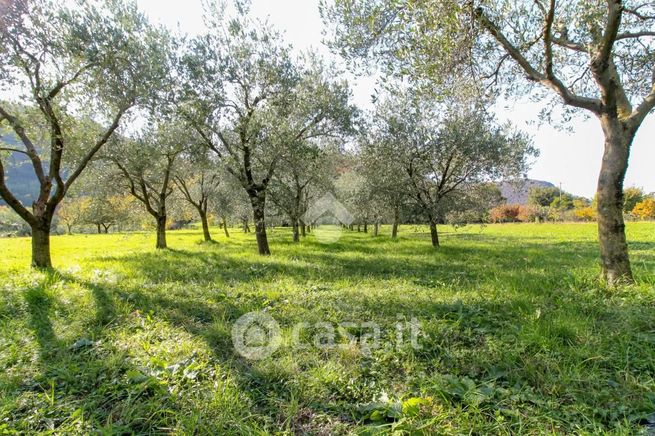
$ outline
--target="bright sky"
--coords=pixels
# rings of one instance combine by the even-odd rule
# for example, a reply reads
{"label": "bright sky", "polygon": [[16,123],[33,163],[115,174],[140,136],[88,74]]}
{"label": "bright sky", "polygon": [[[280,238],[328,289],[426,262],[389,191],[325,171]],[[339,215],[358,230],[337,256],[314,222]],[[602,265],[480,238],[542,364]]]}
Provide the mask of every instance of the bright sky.
{"label": "bright sky", "polygon": [[[518,102],[499,107],[497,114],[500,119],[509,119],[518,127],[531,134],[541,153],[529,173],[530,178],[549,181],[557,185],[561,183],[564,190],[588,197],[594,194],[603,151],[603,135],[597,119],[571,121],[572,132],[558,130],[549,126],[536,124],[541,105],[529,102]],[[252,0],[252,14],[263,19],[267,17],[271,25],[284,32],[289,43],[299,50],[315,50],[327,57],[332,55],[322,43],[323,24],[318,11],[319,0]],[[200,33],[203,27],[201,0],[137,0],[140,7],[155,21],[191,34]],[[634,142],[625,185],[643,187],[647,192],[655,192],[655,114],[651,114],[641,127]],[[364,108],[369,106],[374,84],[370,77],[351,80],[355,103]]]}

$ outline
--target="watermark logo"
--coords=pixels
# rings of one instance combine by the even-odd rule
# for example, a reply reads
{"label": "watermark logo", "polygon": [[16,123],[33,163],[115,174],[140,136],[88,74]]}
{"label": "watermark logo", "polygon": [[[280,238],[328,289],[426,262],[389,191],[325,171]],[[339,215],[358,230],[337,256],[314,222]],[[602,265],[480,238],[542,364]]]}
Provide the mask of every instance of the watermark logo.
{"label": "watermark logo", "polygon": [[314,230],[315,237],[318,242],[325,244],[331,244],[337,242],[340,238],[342,234],[342,226],[348,226],[353,223],[354,218],[341,202],[338,201],[333,194],[328,192],[311,206],[302,217],[303,222],[317,226]]}
{"label": "watermark logo", "polygon": [[[421,348],[418,340],[421,333],[420,324],[416,318],[406,320],[404,316],[398,315],[398,320],[393,328],[383,334],[383,329],[379,324],[370,321],[360,322],[353,322],[349,321],[337,323],[320,321],[312,323],[300,322],[290,327],[286,335],[289,339],[285,342],[294,350],[314,348],[322,350],[345,349],[358,349],[363,355],[370,356],[373,350],[381,348],[401,350],[408,342],[413,349],[417,350]],[[272,356],[282,343],[282,332],[279,325],[273,317],[263,312],[251,312],[244,315],[237,320],[232,329],[232,338],[235,349],[240,355],[250,360],[260,360]]]}
{"label": "watermark logo", "polygon": [[275,319],[267,313],[261,312],[250,312],[240,317],[235,323],[232,328],[232,338],[233,344],[237,352],[244,357],[251,360],[260,360],[271,356],[281,344],[281,333],[279,325]]}

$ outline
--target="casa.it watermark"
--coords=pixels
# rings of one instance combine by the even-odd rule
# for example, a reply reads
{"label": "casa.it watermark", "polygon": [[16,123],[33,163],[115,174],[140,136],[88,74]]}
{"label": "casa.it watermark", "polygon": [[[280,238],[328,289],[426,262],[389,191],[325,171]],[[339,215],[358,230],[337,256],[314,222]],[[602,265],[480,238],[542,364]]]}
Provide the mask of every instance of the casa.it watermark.
{"label": "casa.it watermark", "polygon": [[346,208],[332,193],[328,192],[310,206],[306,212],[302,217],[303,222],[317,226],[314,230],[316,241],[323,244],[332,244],[336,242],[341,238],[343,230],[343,226],[348,227],[353,223],[354,217]]}
{"label": "casa.it watermark", "polygon": [[422,333],[419,321],[413,317],[408,320],[398,314],[398,320],[392,328],[383,329],[379,324],[371,321],[358,322],[346,321],[337,323],[324,321],[316,322],[300,322],[285,330],[287,341],[283,340],[283,332],[276,320],[268,313],[259,311],[247,313],[239,318],[232,327],[232,340],[236,351],[242,356],[251,360],[260,360],[270,357],[286,341],[292,349],[305,349],[314,348],[322,350],[343,349],[359,349],[363,355],[370,355],[374,350],[382,347],[400,349],[408,344],[414,349],[420,350],[419,337]]}

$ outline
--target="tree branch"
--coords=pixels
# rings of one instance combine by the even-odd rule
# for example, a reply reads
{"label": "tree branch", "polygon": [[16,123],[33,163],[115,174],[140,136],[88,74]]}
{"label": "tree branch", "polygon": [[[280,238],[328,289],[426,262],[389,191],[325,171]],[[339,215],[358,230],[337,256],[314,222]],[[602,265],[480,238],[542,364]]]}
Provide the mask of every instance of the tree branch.
{"label": "tree branch", "polygon": [[614,43],[617,37],[621,19],[622,11],[622,7],[621,0],[607,0],[607,6],[608,16],[603,35],[597,52],[593,62],[600,65],[604,64],[609,60]]}
{"label": "tree branch", "polygon": [[553,75],[549,78],[537,70],[506,37],[497,26],[486,17],[482,8],[476,8],[476,16],[481,24],[501,45],[504,49],[519,65],[527,75],[529,80],[535,81],[554,90],[563,100],[565,104],[588,110],[596,114],[600,113],[601,107],[601,102],[597,99],[579,96],[571,92],[557,77]]}
{"label": "tree branch", "polygon": [[645,118],[655,107],[655,85],[653,85],[650,93],[633,112],[629,118],[629,122],[635,130],[639,127]]}
{"label": "tree branch", "polygon": [[48,94],[46,98],[50,100],[57,96],[58,94],[63,88],[76,80],[86,71],[97,64],[95,62],[91,62],[81,67],[70,79],[66,80],[59,80]]}
{"label": "tree branch", "polygon": [[19,153],[29,156],[29,155],[30,154],[23,150],[17,149],[12,148],[0,147],[0,151],[7,151]]}
{"label": "tree branch", "polygon": [[114,118],[112,123],[101,137],[83,158],[73,172],[68,178],[65,185],[66,191],[79,176],[103,145],[109,140],[116,129],[118,128],[120,121],[131,105],[129,105],[119,110],[119,111]]}
{"label": "tree branch", "polygon": [[25,147],[32,163],[36,175],[41,185],[42,186],[46,185],[47,181],[45,175],[41,161],[34,145],[25,132],[25,131],[18,119],[10,114],[0,105],[0,121],[6,119],[9,123],[14,131],[18,136]]}
{"label": "tree branch", "polygon": [[617,34],[616,39],[617,40],[621,40],[633,38],[639,38],[647,36],[655,36],[655,31],[640,31],[638,32],[628,32]]}
{"label": "tree branch", "polygon": [[22,218],[29,224],[32,225],[36,222],[34,215],[25,208],[20,202],[9,190],[6,185],[5,180],[5,176],[4,167],[0,158],[0,197]]}
{"label": "tree branch", "polygon": [[573,50],[579,52],[586,53],[590,50],[585,45],[570,40],[562,36],[557,37],[555,36],[551,36],[552,42],[559,46]]}
{"label": "tree branch", "polygon": [[653,15],[645,15],[639,12],[639,9],[643,7],[648,5],[648,3],[644,3],[631,9],[627,8],[624,8],[624,12],[632,15],[643,21],[650,20],[655,20],[655,16]]}

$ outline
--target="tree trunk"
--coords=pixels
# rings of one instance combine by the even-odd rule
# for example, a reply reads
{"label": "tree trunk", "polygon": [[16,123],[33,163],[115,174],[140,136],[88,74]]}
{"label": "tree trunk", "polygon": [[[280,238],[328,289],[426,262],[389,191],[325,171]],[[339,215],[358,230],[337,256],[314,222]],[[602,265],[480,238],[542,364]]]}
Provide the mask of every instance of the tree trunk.
{"label": "tree trunk", "polygon": [[101,224],[100,223],[96,223],[97,227],[97,233],[100,234],[102,233],[101,226]]}
{"label": "tree trunk", "polygon": [[68,235],[72,235],[72,225],[68,224],[66,224],[67,228],[67,233]]}
{"label": "tree trunk", "polygon": [[230,237],[229,232],[227,226],[226,217],[224,216],[222,216],[222,223],[225,235],[228,239]]}
{"label": "tree trunk", "polygon": [[157,217],[157,234],[156,249],[163,249],[167,248],[166,235],[166,215]]}
{"label": "tree trunk", "polygon": [[251,202],[253,209],[253,215],[255,224],[255,228],[258,250],[259,254],[265,256],[271,254],[267,238],[265,216],[265,197],[258,196],[260,197],[251,197]]}
{"label": "tree trunk", "polygon": [[434,247],[439,247],[439,239],[438,234],[437,227],[436,223],[431,221],[430,224],[430,229],[432,245]]}
{"label": "tree trunk", "polygon": [[379,232],[379,223],[376,221],[374,224],[374,231],[373,236],[376,237],[378,236]]}
{"label": "tree trunk", "polygon": [[306,237],[306,225],[301,219],[300,222],[300,227],[301,235],[302,237]]}
{"label": "tree trunk", "polygon": [[397,238],[399,222],[400,220],[400,216],[399,209],[396,207],[394,210],[394,220],[392,226],[392,238]]}
{"label": "tree trunk", "polygon": [[610,285],[621,283],[633,283],[633,278],[629,258],[623,215],[623,186],[625,174],[627,169],[630,147],[634,138],[634,131],[627,128],[618,120],[608,117],[603,117],[601,122],[605,136],[605,146],[597,188],[597,213],[600,253],[603,279]]}
{"label": "tree trunk", "polygon": [[198,210],[201,220],[203,232],[204,241],[207,242],[212,241],[212,239],[209,230],[209,225],[208,221],[207,212],[201,208],[198,208]]}
{"label": "tree trunk", "polygon": [[50,222],[45,222],[44,223],[40,223],[31,226],[32,238],[32,267],[37,268],[52,268],[50,252]]}
{"label": "tree trunk", "polygon": [[108,225],[102,224],[104,229],[104,233],[107,234],[108,234],[108,230],[111,226],[111,224]]}
{"label": "tree trunk", "polygon": [[363,225],[363,229],[364,233],[368,233],[368,225],[366,221],[365,221]]}
{"label": "tree trunk", "polygon": [[358,224],[357,227],[357,232],[361,232],[361,224]]}
{"label": "tree trunk", "polygon": [[293,225],[292,223],[293,229],[293,242],[296,243],[300,241],[299,224],[299,220],[294,218],[292,219]]}

